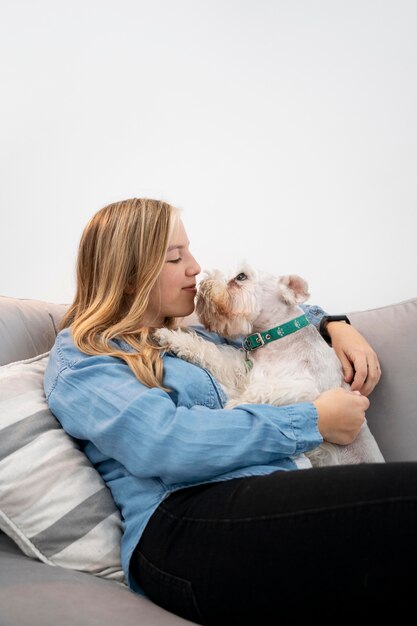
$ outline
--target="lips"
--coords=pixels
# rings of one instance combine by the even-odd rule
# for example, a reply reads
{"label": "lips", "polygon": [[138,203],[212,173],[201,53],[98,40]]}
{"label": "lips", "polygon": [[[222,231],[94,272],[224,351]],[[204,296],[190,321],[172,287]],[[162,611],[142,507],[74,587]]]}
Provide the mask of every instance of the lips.
{"label": "lips", "polygon": [[196,292],[196,284],[192,284],[183,288],[182,289],[186,291],[190,291],[190,292],[192,291]]}

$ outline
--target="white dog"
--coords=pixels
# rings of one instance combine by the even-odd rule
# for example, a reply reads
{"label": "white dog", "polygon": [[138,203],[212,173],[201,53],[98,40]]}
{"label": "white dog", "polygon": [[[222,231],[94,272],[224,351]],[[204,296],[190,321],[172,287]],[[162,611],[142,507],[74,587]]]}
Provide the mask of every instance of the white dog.
{"label": "white dog", "polygon": [[[333,349],[325,342],[318,331],[308,320],[299,305],[309,298],[307,282],[297,275],[278,277],[243,266],[230,277],[225,277],[217,270],[210,273],[199,285],[196,303],[196,312],[202,324],[208,329],[228,338],[245,337],[242,351],[227,345],[219,346],[201,337],[191,329],[177,330],[160,329],[154,334],[160,344],[185,359],[209,370],[224,388],[229,399],[226,408],[248,403],[266,403],[277,405],[314,401],[320,393],[332,388],[350,386],[344,382],[341,364]],[[310,452],[295,458],[298,465],[303,467],[385,461],[365,421],[354,443],[347,445],[338,445],[325,442]]]}

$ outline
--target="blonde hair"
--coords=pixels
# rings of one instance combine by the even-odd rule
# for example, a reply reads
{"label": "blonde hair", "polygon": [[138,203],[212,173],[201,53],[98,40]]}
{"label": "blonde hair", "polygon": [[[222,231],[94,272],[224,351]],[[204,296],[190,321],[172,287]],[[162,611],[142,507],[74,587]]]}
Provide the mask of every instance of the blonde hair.
{"label": "blonde hair", "polygon": [[[97,212],[90,220],[84,230],[79,245],[77,264],[77,282],[75,298],[62,322],[61,327],[70,327],[75,345],[82,352],[91,355],[107,355],[117,357],[125,361],[139,380],[148,387],[162,387],[163,365],[159,347],[152,342],[151,330],[141,322],[148,307],[150,293],[163,267],[172,229],[179,218],[179,210],[162,201],[133,198],[108,205]],[[117,339],[125,341],[135,351],[129,352],[119,349],[112,340]],[[172,328],[175,324],[175,319],[166,319],[164,324]]]}

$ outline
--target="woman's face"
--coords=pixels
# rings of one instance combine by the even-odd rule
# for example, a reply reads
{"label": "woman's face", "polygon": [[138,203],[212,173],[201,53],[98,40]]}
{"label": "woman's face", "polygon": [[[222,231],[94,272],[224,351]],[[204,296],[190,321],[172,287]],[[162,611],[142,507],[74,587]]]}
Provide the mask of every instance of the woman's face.
{"label": "woman's face", "polygon": [[179,219],[173,230],[163,268],[150,294],[149,304],[145,318],[145,324],[154,327],[161,327],[166,317],[184,317],[192,313],[194,309],[194,300],[196,293],[196,277],[202,269],[189,251],[189,242],[182,221]]}

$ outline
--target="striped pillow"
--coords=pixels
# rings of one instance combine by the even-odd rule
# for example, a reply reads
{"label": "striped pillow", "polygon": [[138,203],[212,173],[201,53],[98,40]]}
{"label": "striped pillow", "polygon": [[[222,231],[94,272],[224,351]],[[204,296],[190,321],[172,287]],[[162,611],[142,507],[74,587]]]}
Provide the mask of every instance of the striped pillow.
{"label": "striped pillow", "polygon": [[15,541],[25,554],[46,563],[82,571],[125,583],[120,561],[120,546],[122,527],[120,514],[104,481],[72,438],[66,434],[48,408],[43,389],[43,377],[48,358],[47,354],[0,367],[0,528]]}

